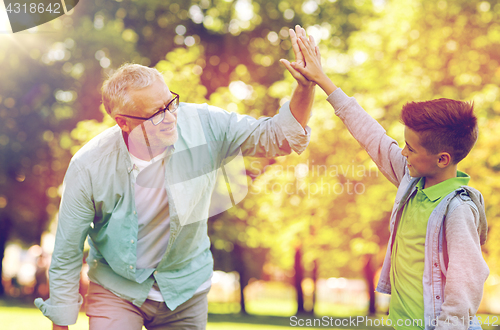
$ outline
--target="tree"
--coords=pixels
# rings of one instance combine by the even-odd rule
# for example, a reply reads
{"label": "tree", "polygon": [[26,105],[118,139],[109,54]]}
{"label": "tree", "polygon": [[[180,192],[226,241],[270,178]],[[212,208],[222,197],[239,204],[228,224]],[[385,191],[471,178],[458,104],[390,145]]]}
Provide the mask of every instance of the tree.
{"label": "tree", "polygon": [[[474,100],[480,121],[480,137],[470,156],[459,166],[472,176],[471,184],[483,192],[492,231],[484,251],[493,273],[497,272],[500,248],[493,243],[497,237],[496,190],[500,184],[496,178],[500,162],[494,137],[499,125],[497,115],[500,111],[498,71],[500,34],[497,22],[500,8],[494,1],[405,0],[401,1],[269,1],[255,0],[218,1],[214,0],[118,2],[98,1],[79,3],[72,14],[41,26],[56,32],[1,36],[0,61],[6,69],[0,84],[0,229],[0,258],[5,240],[19,239],[33,244],[57,212],[58,187],[72,153],[97,133],[113,123],[100,108],[99,88],[104,76],[124,62],[134,62],[157,67],[162,71],[171,89],[180,92],[182,102],[205,102],[229,110],[256,116],[273,115],[281,103],[288,99],[295,83],[277,60],[290,57],[289,27],[300,24],[319,41],[326,72],[348,95],[354,95],[364,108],[384,126],[390,136],[402,142],[403,128],[399,121],[400,108],[407,101],[444,97]],[[368,283],[373,282],[369,265],[376,267],[381,264],[389,234],[387,222],[396,189],[375,170],[374,164],[336,118],[322,92],[318,92],[310,125],[314,129],[310,145],[305,153],[275,160],[247,159],[247,167],[252,189],[243,202],[210,222],[210,234],[216,250],[253,257],[255,264],[235,265],[242,274],[242,288],[251,274],[257,274],[265,261],[287,269],[294,269],[295,246],[301,245],[301,264],[308,275],[317,263],[318,276],[365,276]],[[227,261],[223,255],[216,266],[223,268]]]}
{"label": "tree", "polygon": [[[41,33],[27,34],[1,35],[0,52],[0,61],[6,69],[0,82],[0,118],[0,184],[2,188],[0,195],[0,225],[3,229],[0,234],[0,258],[3,258],[4,246],[8,240],[18,240],[26,244],[39,244],[40,236],[56,213],[59,200],[58,189],[71,155],[70,150],[73,144],[69,132],[80,120],[94,118],[103,119],[99,110],[100,96],[98,87],[101,81],[101,70],[109,65],[104,59],[110,61],[102,47],[109,51],[133,51],[133,44],[124,40],[112,25],[100,31],[95,30],[92,22],[84,18],[80,21],[81,26],[74,30],[72,17],[64,17],[40,27]],[[101,62],[95,59],[100,56]]]}

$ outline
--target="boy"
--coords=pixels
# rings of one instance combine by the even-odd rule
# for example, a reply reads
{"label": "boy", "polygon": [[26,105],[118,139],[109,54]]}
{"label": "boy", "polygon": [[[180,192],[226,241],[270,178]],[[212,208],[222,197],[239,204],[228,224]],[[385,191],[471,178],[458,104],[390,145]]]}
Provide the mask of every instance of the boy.
{"label": "boy", "polygon": [[395,329],[481,329],[475,315],[482,298],[484,283],[490,272],[481,254],[481,246],[486,240],[487,226],[482,196],[477,190],[466,186],[470,178],[467,174],[457,171],[457,165],[469,152],[476,141],[478,128],[471,103],[445,99],[406,104],[402,111],[402,120],[405,125],[405,148],[399,148],[397,142],[386,135],[384,129],[362,109],[355,99],[344,94],[323,72],[318,47],[314,46],[313,40],[295,36],[291,31],[292,43],[302,51],[303,60],[295,63],[281,61],[293,75],[299,73],[320,86],[326,93],[329,101],[354,138],[363,146],[381,171],[398,189],[390,223],[391,235],[377,290],[382,293],[391,294],[389,318]]}

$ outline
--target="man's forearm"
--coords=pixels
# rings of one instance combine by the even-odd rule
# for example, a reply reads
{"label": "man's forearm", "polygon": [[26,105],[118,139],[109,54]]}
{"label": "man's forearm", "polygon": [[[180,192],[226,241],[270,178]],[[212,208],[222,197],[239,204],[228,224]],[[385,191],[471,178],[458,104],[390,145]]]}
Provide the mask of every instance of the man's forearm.
{"label": "man's forearm", "polygon": [[313,102],[314,98],[315,84],[312,83],[306,86],[299,84],[293,93],[292,98],[290,102],[290,108],[291,112],[297,121],[305,128],[309,119],[311,112]]}

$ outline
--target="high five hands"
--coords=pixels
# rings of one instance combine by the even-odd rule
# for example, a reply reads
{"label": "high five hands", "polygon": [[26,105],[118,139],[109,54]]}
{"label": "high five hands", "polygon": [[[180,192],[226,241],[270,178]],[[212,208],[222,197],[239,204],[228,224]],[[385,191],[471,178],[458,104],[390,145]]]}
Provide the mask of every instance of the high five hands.
{"label": "high five hands", "polygon": [[[295,56],[295,62],[290,63],[287,59],[281,59],[280,61],[297,81],[300,84],[306,86],[310,85],[314,83],[308,79],[298,71],[294,65],[302,67],[305,67],[306,62],[300,47],[299,48],[298,40],[302,37],[307,39],[306,35],[306,31],[300,25],[296,25],[295,30],[289,28],[289,33],[292,44],[292,48]],[[311,39],[313,45],[315,45],[314,39],[311,35],[309,38]],[[318,57],[319,55],[319,48],[318,50]]]}
{"label": "high five hands", "polygon": [[316,44],[312,35],[307,38],[305,29],[297,25],[294,30],[290,29],[289,32],[296,61],[291,63],[283,58],[280,61],[298,82],[299,84],[306,85],[313,83],[317,84],[324,90],[327,95],[331,94],[337,87],[333,83],[326,75],[323,71],[321,64],[321,57],[318,46]]}

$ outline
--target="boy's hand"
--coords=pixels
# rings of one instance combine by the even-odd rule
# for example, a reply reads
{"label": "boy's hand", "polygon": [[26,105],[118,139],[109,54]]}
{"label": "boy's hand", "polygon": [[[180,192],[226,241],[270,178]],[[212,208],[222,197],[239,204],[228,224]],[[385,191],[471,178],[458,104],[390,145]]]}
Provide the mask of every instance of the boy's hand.
{"label": "boy's hand", "polygon": [[314,37],[310,36],[308,40],[305,36],[300,36],[297,40],[297,44],[299,45],[301,52],[304,58],[304,65],[300,65],[299,63],[291,63],[292,67],[311,81],[317,82],[325,75],[322,68],[319,47],[315,45]]}
{"label": "boy's hand", "polygon": [[[289,28],[289,32],[295,57],[295,63],[301,66],[305,66],[304,56],[303,55],[297,41],[299,37],[306,37],[306,33],[304,29],[298,25],[296,25],[295,30]],[[301,86],[309,87],[314,84],[296,70],[294,69],[289,61],[285,59],[281,59],[280,61],[297,81]]]}

